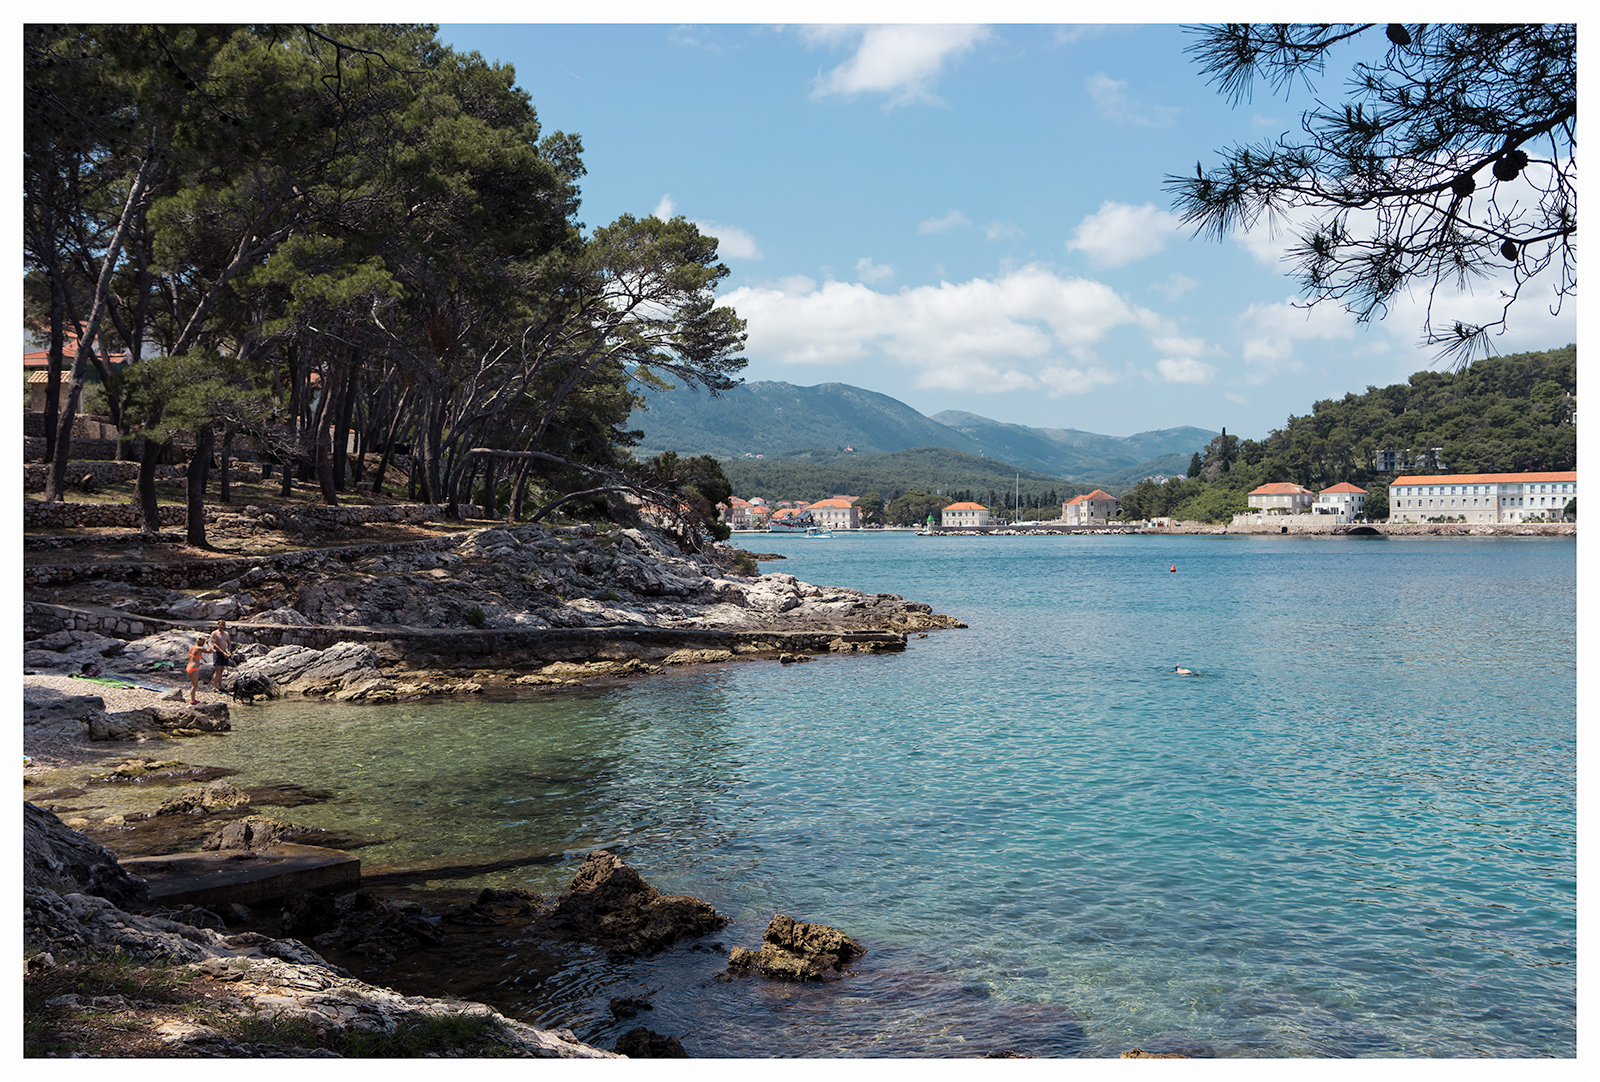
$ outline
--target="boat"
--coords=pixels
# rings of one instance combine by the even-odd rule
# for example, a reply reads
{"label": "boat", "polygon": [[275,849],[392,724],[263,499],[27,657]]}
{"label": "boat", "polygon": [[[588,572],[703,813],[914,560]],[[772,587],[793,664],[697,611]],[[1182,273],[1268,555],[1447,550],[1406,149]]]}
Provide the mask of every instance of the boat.
{"label": "boat", "polygon": [[830,539],[834,536],[829,528],[812,526],[805,530],[804,536],[808,538]]}
{"label": "boat", "polygon": [[767,532],[780,533],[804,533],[817,528],[815,522],[809,514],[797,516],[774,516],[767,526]]}

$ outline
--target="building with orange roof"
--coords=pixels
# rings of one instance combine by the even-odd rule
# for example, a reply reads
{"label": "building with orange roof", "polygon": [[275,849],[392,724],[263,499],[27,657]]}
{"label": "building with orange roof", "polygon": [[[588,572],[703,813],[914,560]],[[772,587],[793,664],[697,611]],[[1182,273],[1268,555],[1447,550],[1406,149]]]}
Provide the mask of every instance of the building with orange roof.
{"label": "building with orange roof", "polygon": [[860,529],[860,510],[855,505],[855,497],[837,496],[810,504],[803,510],[809,513],[817,525],[828,528],[853,529]]}
{"label": "building with orange roof", "polygon": [[1313,514],[1333,516],[1340,522],[1351,522],[1362,514],[1367,496],[1367,491],[1348,482],[1342,482],[1317,492],[1316,501],[1312,508]]}
{"label": "building with orange roof", "polygon": [[1062,522],[1067,525],[1103,525],[1116,516],[1120,509],[1120,500],[1096,488],[1090,493],[1073,497],[1062,504]]}
{"label": "building with orange roof", "polygon": [[980,504],[969,501],[961,501],[943,508],[941,514],[941,528],[955,527],[988,526],[991,522],[991,516],[988,508]]}
{"label": "building with orange roof", "polygon": [[1568,521],[1565,508],[1577,498],[1577,471],[1515,473],[1415,476],[1396,477],[1389,485],[1389,522],[1459,521],[1469,523],[1507,523]]}
{"label": "building with orange roof", "polygon": [[1249,506],[1253,509],[1271,514],[1300,514],[1309,512],[1315,495],[1307,488],[1288,482],[1272,482],[1258,487],[1250,492],[1247,497]]}
{"label": "building with orange roof", "polygon": [[[34,412],[44,412],[48,385],[49,349],[32,350],[23,353],[24,381],[28,396],[27,410]],[[57,396],[58,409],[65,398],[70,370],[76,358],[78,343],[76,337],[68,337],[63,342],[63,365]],[[101,354],[101,359],[107,364],[113,366],[127,364],[129,355],[126,351]],[[91,383],[99,383],[98,371],[91,367],[88,378]]]}

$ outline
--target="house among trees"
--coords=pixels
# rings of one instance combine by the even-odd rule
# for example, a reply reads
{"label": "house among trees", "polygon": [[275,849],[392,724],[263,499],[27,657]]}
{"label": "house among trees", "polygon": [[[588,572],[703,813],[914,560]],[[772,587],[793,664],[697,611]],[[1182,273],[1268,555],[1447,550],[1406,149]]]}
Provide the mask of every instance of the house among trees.
{"label": "house among trees", "polygon": [[1118,499],[1099,489],[1074,497],[1062,503],[1062,522],[1067,525],[1104,525],[1111,519],[1116,517],[1121,505]]}
{"label": "house among trees", "polygon": [[1314,494],[1308,489],[1289,482],[1272,482],[1260,486],[1250,491],[1247,497],[1250,509],[1271,514],[1290,515],[1307,513],[1313,504]]}
{"label": "house among trees", "polygon": [[960,501],[941,509],[941,528],[969,526],[989,526],[991,521],[989,508],[971,501]]}
{"label": "house among trees", "polygon": [[1313,514],[1337,516],[1337,522],[1352,522],[1362,514],[1368,491],[1345,481],[1318,492],[1313,510]]}
{"label": "house among trees", "polygon": [[[26,411],[45,413],[48,381],[49,353],[48,348],[23,352],[24,377],[27,400]],[[67,393],[71,369],[77,355],[77,339],[68,336],[63,342],[63,363],[57,393],[57,407],[59,411]],[[102,361],[109,366],[119,366],[128,363],[128,353],[122,350],[103,357]],[[89,381],[99,383],[98,372],[90,368]]]}

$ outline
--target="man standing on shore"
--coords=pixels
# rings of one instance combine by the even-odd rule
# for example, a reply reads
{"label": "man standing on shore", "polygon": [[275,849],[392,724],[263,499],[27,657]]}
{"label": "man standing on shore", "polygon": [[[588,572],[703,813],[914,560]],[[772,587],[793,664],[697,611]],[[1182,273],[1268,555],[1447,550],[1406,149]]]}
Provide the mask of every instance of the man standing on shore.
{"label": "man standing on shore", "polygon": [[210,644],[213,654],[213,663],[212,682],[214,690],[222,692],[221,677],[224,667],[231,664],[231,642],[224,620],[219,620],[210,638]]}

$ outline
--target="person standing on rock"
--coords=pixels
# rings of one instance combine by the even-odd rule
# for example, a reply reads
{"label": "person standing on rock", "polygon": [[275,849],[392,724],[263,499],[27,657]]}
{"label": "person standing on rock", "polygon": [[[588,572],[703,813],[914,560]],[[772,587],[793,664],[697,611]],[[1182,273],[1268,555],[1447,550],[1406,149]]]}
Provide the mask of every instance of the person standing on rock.
{"label": "person standing on rock", "polygon": [[190,680],[191,705],[198,705],[198,687],[200,666],[203,659],[207,640],[205,635],[197,635],[194,645],[190,647],[188,655],[187,670]]}
{"label": "person standing on rock", "polygon": [[221,679],[223,669],[227,666],[233,664],[231,657],[231,642],[224,620],[219,619],[215,629],[210,637],[210,645],[213,655],[212,685],[215,691],[222,692]]}

